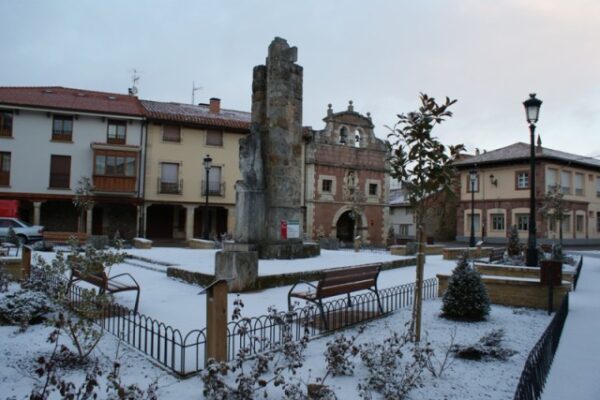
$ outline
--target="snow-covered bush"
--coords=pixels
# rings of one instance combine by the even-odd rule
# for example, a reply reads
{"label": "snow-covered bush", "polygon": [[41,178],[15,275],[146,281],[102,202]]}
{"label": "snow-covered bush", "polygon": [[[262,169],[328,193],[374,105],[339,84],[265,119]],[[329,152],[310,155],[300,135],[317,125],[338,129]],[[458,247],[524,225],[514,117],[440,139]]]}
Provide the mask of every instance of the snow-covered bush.
{"label": "snow-covered bush", "polygon": [[494,359],[505,360],[516,353],[514,350],[508,349],[501,346],[502,341],[505,333],[503,329],[496,329],[498,330],[493,330],[481,337],[477,343],[470,345],[456,345],[452,346],[452,351],[458,356],[456,357],[473,360],[479,360]]}
{"label": "snow-covered bush", "polygon": [[53,243],[42,240],[43,241],[38,241],[32,244],[32,250],[36,251],[45,252],[49,252],[53,251],[54,247]]}
{"label": "snow-covered bush", "polygon": [[8,288],[10,281],[11,276],[6,272],[5,267],[4,268],[5,264],[0,258],[0,293],[4,293],[8,291]]}
{"label": "snow-covered bush", "polygon": [[47,319],[48,314],[55,310],[55,306],[52,302],[44,293],[27,290],[21,290],[7,295],[0,299],[0,319],[9,324],[20,325],[23,331],[30,325],[40,323]]}
{"label": "snow-covered bush", "polygon": [[15,231],[12,226],[8,228],[8,230],[6,240],[6,242],[10,243],[16,246],[20,246],[21,242]]}
{"label": "snow-covered bush", "polygon": [[484,319],[489,314],[490,308],[490,300],[485,286],[482,281],[480,274],[471,267],[466,257],[462,257],[457,263],[449,280],[448,287],[443,297],[442,316],[452,319],[460,319],[476,321]]}
{"label": "snow-covered bush", "polygon": [[428,343],[424,346],[412,341],[412,332],[408,330],[402,335],[395,332],[381,343],[368,343],[360,345],[360,356],[367,371],[367,378],[359,383],[358,387],[359,395],[364,399],[372,399],[371,391],[374,391],[382,395],[384,399],[406,399],[409,393],[415,388],[422,386],[422,372],[427,369],[428,360],[433,352]]}
{"label": "snow-covered bush", "polygon": [[355,357],[359,352],[359,348],[354,344],[358,336],[364,331],[365,327],[359,328],[358,334],[348,338],[342,333],[336,335],[332,341],[327,342],[325,354],[327,365],[327,374],[331,374],[333,376],[351,376],[354,372],[354,361],[349,357]]}
{"label": "snow-covered bush", "polygon": [[521,256],[521,245],[519,237],[518,230],[516,225],[512,225],[509,231],[508,237],[507,250],[508,256],[510,257]]}

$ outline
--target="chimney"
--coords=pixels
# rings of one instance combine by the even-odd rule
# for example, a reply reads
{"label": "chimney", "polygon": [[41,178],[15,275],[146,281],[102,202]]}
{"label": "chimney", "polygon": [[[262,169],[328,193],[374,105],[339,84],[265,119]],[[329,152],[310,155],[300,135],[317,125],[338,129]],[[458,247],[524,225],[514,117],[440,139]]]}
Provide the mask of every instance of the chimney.
{"label": "chimney", "polygon": [[211,113],[219,113],[220,111],[220,99],[218,98],[210,98],[209,109]]}

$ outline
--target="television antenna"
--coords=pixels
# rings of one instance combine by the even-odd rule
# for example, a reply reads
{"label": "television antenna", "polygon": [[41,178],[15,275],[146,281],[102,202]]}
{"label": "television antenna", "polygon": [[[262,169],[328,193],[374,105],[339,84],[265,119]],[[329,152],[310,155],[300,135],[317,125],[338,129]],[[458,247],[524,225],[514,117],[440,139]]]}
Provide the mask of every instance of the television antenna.
{"label": "television antenna", "polygon": [[129,96],[130,95],[135,96],[139,93],[138,92],[137,84],[141,77],[139,74],[142,72],[134,68],[132,71],[132,87],[128,89]]}
{"label": "television antenna", "polygon": [[193,81],[192,87],[192,91],[191,104],[194,105],[195,105],[195,92],[203,89],[203,87],[201,86],[196,87],[195,85],[195,81]]}

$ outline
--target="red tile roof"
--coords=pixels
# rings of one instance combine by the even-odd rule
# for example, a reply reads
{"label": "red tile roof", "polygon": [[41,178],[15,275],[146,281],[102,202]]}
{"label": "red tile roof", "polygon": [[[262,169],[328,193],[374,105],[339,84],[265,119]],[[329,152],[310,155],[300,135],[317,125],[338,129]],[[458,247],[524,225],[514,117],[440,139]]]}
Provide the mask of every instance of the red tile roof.
{"label": "red tile roof", "polygon": [[210,112],[209,105],[196,105],[168,102],[161,102],[145,100],[141,100],[142,105],[146,109],[148,118],[163,121],[168,121],[199,126],[232,129],[239,131],[250,131],[251,114],[248,112],[224,109],[217,113]]}
{"label": "red tile roof", "polygon": [[0,104],[6,105],[31,107],[96,113],[126,115],[140,117],[144,117],[144,110],[139,101],[136,97],[127,95],[92,91],[60,87],[0,87]]}

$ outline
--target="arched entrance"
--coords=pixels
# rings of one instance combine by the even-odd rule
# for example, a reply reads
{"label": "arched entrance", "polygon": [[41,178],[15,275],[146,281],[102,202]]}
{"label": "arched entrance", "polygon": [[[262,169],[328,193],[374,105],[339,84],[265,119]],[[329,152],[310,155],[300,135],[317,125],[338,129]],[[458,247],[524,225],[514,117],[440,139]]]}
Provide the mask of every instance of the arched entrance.
{"label": "arched entrance", "polygon": [[341,242],[352,243],[354,238],[355,226],[355,214],[351,211],[346,211],[341,215],[337,221],[336,226],[337,237]]}

